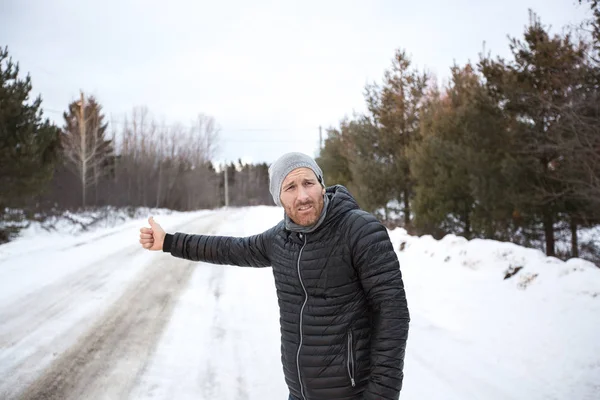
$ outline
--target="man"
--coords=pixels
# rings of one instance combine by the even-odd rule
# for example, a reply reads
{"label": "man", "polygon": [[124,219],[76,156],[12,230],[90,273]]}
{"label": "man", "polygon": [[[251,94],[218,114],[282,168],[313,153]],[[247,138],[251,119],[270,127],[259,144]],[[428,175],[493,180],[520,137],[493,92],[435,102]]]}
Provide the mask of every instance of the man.
{"label": "man", "polygon": [[187,234],[183,233],[168,234],[150,218],[151,229],[142,227],[140,241],[146,249],[168,251],[175,257],[218,264],[259,267],[272,266],[280,309],[281,333],[281,358],[285,379],[290,391],[290,400],[363,399],[398,399],[402,385],[404,360],[409,324],[409,313],[399,263],[385,227],[370,214],[361,210],[345,187],[338,185],[326,189],[321,169],[313,159],[301,153],[288,153],[279,158],[269,169],[270,191],[276,204],[284,208],[284,219],[274,227],[260,234],[244,238]]}

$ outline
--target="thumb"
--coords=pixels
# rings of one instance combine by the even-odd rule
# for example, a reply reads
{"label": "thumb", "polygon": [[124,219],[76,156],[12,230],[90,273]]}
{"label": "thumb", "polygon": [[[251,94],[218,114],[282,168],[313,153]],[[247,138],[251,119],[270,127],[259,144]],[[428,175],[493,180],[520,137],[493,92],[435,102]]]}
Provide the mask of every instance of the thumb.
{"label": "thumb", "polygon": [[153,216],[152,216],[148,218],[148,221],[151,227],[151,228],[155,228],[154,227],[156,224],[153,218]]}

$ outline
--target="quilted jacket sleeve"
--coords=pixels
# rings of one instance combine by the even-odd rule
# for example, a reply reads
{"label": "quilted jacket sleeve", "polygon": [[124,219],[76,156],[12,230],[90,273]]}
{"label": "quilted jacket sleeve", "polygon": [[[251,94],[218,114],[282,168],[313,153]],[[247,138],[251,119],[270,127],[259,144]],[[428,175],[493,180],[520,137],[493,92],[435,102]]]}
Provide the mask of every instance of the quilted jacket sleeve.
{"label": "quilted jacket sleeve", "polygon": [[266,267],[271,265],[269,254],[270,239],[274,232],[274,228],[259,234],[247,237],[241,237],[221,236],[188,234],[179,232],[172,235],[167,235],[163,251],[167,252],[176,257],[194,261],[201,261],[216,264],[256,267]]}
{"label": "quilted jacket sleeve", "polygon": [[364,400],[387,399],[398,399],[402,386],[405,351],[409,328],[410,317],[398,259],[385,227],[373,215],[360,211],[352,224],[350,234],[354,264],[373,313],[373,334],[371,340],[371,371],[369,383],[364,395]]}

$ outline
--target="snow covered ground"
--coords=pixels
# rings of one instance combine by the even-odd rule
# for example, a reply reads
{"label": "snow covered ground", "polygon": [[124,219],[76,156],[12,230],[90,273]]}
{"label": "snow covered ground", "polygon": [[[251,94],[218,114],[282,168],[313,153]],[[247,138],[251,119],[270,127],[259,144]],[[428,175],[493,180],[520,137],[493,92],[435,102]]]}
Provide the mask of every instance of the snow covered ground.
{"label": "snow covered ground", "polygon": [[[140,227],[148,225],[145,218],[130,219],[118,218],[116,226],[97,227],[91,232],[80,232],[67,224],[54,231],[31,227],[18,239],[0,248],[0,399],[48,399],[115,398],[148,399],[288,399],[279,358],[279,318],[271,268],[255,269],[193,263],[142,249],[137,241]],[[564,262],[512,244],[483,240],[467,240],[451,235],[438,242],[430,237],[409,237],[401,228],[389,232],[401,261],[412,320],[407,351],[404,388],[400,399],[503,399],[600,399],[600,270],[588,262],[576,259]],[[158,212],[154,218],[168,231],[234,235],[248,235],[267,229],[281,218],[282,210],[273,206],[183,213]],[[522,267],[508,279],[504,277]]]}

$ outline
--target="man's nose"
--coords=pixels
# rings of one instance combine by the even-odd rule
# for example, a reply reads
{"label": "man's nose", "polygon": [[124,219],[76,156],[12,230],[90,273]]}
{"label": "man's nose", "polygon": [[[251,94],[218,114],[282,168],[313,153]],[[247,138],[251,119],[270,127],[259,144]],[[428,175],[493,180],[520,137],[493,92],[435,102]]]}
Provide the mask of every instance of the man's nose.
{"label": "man's nose", "polygon": [[308,200],[309,198],[308,192],[305,187],[300,186],[300,190],[299,188],[297,199],[302,202]]}

